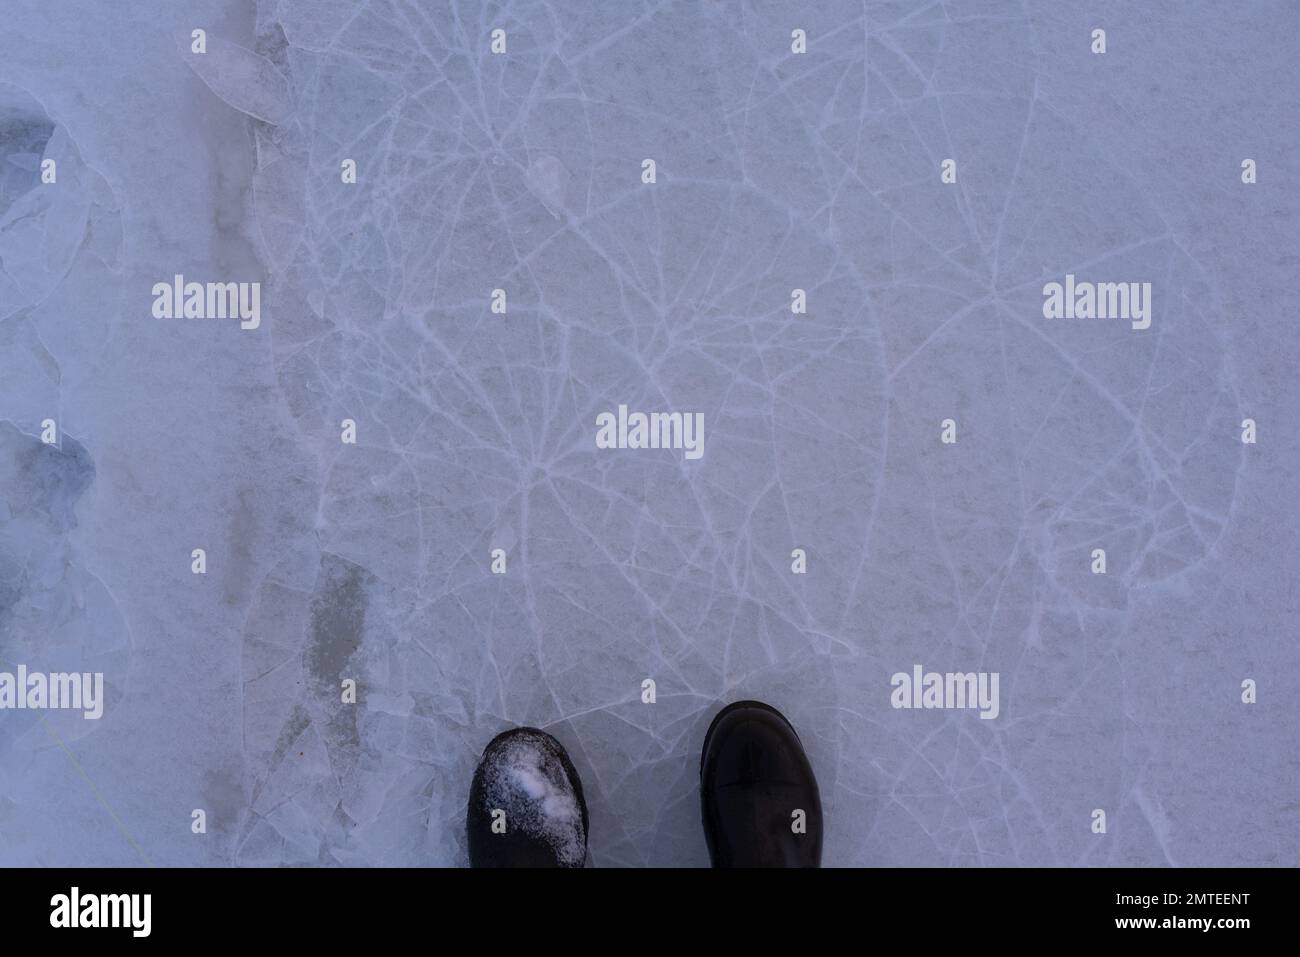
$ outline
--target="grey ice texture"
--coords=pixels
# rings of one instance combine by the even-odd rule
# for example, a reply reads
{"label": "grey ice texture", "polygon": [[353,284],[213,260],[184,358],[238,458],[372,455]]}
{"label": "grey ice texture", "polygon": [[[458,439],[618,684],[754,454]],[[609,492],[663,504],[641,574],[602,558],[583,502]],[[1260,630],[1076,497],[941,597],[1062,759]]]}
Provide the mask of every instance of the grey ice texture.
{"label": "grey ice texture", "polygon": [[[1300,232],[1300,9],[1292,2],[684,2],[501,3],[373,0],[6,2],[0,36],[0,666],[105,671],[106,716],[0,711],[0,865],[453,865],[465,863],[464,811],[473,769],[488,739],[510,725],[542,726],[564,742],[585,782],[595,866],[706,865],[697,790],[698,748],[710,717],[728,700],[756,696],[785,711],[803,738],[822,785],[826,865],[1294,865],[1300,855],[1297,438],[1296,274]],[[1001,715],[891,709],[889,678],[914,665],[1001,673]],[[152,318],[151,285],[179,273],[195,281],[261,281],[263,324]],[[637,411],[703,411],[706,454],[595,449],[595,416],[622,403]],[[1041,319],[1042,283],[1082,279],[1153,283],[1153,324]],[[42,157],[58,160],[58,185],[38,182]],[[808,315],[790,314],[791,289],[808,290]],[[190,574],[191,549],[207,549],[208,574]],[[1108,575],[1089,573],[1094,547],[1107,549]],[[58,421],[58,445],[39,444],[43,419]],[[508,290],[508,314],[489,312],[492,289]],[[208,54],[189,53],[192,29],[207,30]],[[807,549],[808,574],[791,575],[792,549]],[[357,421],[358,445],[340,444],[342,419]],[[507,552],[507,575],[489,573],[491,549]],[[344,678],[358,681],[358,704],[339,703]],[[1258,445],[1239,441],[1245,417],[1258,421]],[[943,159],[958,161],[957,185],[939,182]],[[958,422],[957,445],[939,443],[944,418]],[[1241,184],[1242,159],[1257,160],[1258,184]],[[506,30],[507,54],[488,52],[492,29]],[[1107,811],[1108,834],[1090,832],[1092,809]],[[1108,53],[1090,52],[1092,29],[1106,29]],[[641,184],[642,159],[657,161],[658,183]],[[192,810],[206,810],[208,834],[191,834]],[[357,185],[340,182],[342,160],[357,161]],[[790,53],[793,29],[807,31],[808,53]],[[1240,702],[1245,678],[1258,682],[1258,704]]]}

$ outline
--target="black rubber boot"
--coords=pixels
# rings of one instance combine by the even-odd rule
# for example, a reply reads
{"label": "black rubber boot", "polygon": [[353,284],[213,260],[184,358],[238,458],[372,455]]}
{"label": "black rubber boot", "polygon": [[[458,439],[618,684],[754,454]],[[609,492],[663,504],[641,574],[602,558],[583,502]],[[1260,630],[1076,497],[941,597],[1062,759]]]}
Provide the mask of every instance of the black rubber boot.
{"label": "black rubber boot", "polygon": [[470,863],[472,867],[583,867],[587,854],[588,814],[579,777],[563,747],[555,738],[538,729],[523,727],[501,733],[488,744],[473,778],[466,819]]}
{"label": "black rubber boot", "polygon": [[820,867],[822,845],[822,811],[815,775],[793,726],[775,709],[758,701],[740,701],[727,706],[714,718],[702,748],[700,789],[704,832],[713,867]]}

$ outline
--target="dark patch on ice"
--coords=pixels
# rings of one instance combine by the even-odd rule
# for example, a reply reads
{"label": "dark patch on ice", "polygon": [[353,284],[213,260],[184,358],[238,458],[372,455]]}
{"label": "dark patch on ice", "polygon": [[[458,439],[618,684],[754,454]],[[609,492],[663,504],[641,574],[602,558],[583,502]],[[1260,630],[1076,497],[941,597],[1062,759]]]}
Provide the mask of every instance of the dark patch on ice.
{"label": "dark patch on ice", "polygon": [[368,592],[371,576],[361,567],[335,555],[325,554],[322,558],[316,591],[311,602],[311,644],[307,652],[306,661],[309,671],[321,683],[338,689],[342,678],[357,676],[346,672],[348,665],[361,644],[369,598]]}
{"label": "dark patch on ice", "polygon": [[40,184],[40,164],[47,144],[53,135],[55,126],[46,116],[39,115],[12,102],[0,92],[0,215],[4,214],[18,199]]}
{"label": "dark patch on ice", "polygon": [[247,805],[247,801],[243,791],[242,781],[239,771],[229,768],[204,770],[203,775],[202,793],[204,804],[209,809],[208,822],[209,830],[224,833],[233,832],[233,826]]}
{"label": "dark patch on ice", "polygon": [[0,495],[10,516],[41,515],[56,532],[66,532],[76,526],[75,507],[77,501],[94,480],[95,467],[86,447],[65,434],[60,445],[45,444],[38,437],[23,433],[10,423],[0,423]]}

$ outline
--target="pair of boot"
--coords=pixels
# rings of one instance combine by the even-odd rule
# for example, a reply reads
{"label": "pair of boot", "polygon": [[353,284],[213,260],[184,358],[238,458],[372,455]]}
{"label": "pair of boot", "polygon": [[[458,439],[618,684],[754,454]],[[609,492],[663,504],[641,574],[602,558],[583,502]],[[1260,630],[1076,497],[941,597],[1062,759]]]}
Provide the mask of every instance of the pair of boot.
{"label": "pair of boot", "polygon": [[[700,792],[704,833],[713,867],[819,867],[822,846],[822,815],[816,778],[799,739],[790,723],[775,709],[758,701],[740,701],[727,706],[715,717],[705,737],[700,763]],[[498,735],[488,744],[473,780],[467,814],[469,856],[472,867],[583,867],[587,854],[588,814],[579,777],[563,747],[551,736],[534,728],[516,728]]]}

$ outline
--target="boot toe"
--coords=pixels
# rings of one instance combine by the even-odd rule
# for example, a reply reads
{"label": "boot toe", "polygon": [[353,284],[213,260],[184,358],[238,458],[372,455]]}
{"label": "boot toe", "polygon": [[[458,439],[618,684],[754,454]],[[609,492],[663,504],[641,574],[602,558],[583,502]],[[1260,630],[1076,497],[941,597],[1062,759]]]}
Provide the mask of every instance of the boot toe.
{"label": "boot toe", "polygon": [[701,759],[701,799],[705,835],[715,867],[817,867],[820,863],[822,833],[820,800],[815,776],[797,733],[781,713],[761,702],[741,701],[722,709],[708,731]]}
{"label": "boot toe", "polygon": [[488,744],[474,776],[466,816],[470,861],[472,867],[582,867],[586,858],[588,815],[580,779],[563,747],[553,736],[534,728],[515,728],[498,735]]}

